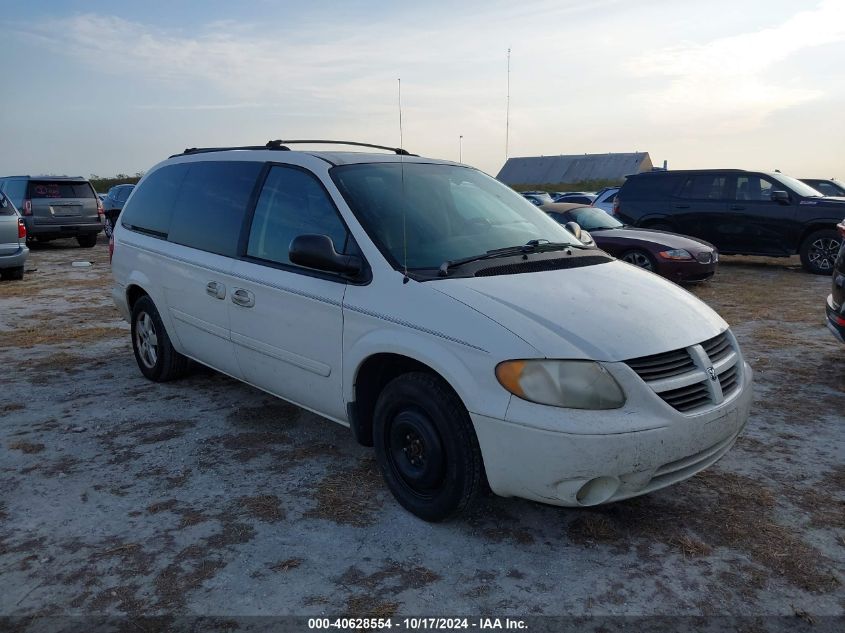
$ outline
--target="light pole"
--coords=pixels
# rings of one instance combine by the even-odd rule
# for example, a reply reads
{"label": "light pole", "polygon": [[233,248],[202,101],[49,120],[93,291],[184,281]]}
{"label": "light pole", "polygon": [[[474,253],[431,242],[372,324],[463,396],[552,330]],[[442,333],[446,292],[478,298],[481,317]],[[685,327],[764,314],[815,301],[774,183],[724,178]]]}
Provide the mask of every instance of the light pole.
{"label": "light pole", "polygon": [[459,135],[459,162],[462,163],[462,143],[463,135]]}

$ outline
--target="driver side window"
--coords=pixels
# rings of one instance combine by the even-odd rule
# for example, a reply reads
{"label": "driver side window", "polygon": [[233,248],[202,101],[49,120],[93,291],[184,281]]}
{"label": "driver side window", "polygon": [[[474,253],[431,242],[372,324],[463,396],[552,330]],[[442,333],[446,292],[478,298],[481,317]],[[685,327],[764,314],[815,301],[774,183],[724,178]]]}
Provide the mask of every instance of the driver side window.
{"label": "driver side window", "polygon": [[763,201],[767,202],[771,201],[771,196],[775,188],[774,184],[770,181],[764,178],[754,175],[750,176],[738,176],[736,182],[735,200],[740,201]]}

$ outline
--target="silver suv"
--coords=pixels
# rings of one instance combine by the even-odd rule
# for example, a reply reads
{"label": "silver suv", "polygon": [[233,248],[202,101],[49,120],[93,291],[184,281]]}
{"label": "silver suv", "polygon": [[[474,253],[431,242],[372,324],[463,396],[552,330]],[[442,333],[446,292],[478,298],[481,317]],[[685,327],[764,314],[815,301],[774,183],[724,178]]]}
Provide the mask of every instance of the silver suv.
{"label": "silver suv", "polygon": [[28,240],[48,241],[53,239],[75,237],[81,247],[95,247],[98,233],[103,230],[103,211],[102,204],[88,180],[80,177],[57,177],[49,176],[39,177],[26,175],[0,178],[0,191],[6,194],[23,216]]}

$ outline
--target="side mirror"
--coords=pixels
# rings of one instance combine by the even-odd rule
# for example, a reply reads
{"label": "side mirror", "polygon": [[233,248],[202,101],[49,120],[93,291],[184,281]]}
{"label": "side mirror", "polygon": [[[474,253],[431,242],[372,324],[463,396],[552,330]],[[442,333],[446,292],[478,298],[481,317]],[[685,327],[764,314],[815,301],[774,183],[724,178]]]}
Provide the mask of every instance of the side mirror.
{"label": "side mirror", "polygon": [[354,255],[345,255],[337,253],[331,238],[326,235],[307,234],[298,236],[292,240],[289,250],[289,258],[292,263],[302,266],[328,272],[356,275],[361,272],[363,265],[362,259]]}
{"label": "side mirror", "polygon": [[790,197],[788,192],[783,190],[776,190],[772,192],[771,197],[772,201],[775,201],[781,204],[790,204]]}
{"label": "side mirror", "polygon": [[578,239],[580,240],[582,231],[581,227],[578,223],[573,221],[569,221],[564,224],[564,228],[574,235]]}

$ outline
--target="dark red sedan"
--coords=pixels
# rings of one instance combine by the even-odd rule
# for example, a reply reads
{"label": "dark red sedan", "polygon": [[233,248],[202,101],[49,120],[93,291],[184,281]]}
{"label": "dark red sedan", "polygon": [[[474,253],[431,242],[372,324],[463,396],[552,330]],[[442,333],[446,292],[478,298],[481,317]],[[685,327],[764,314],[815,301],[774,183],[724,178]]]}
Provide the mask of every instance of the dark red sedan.
{"label": "dark red sedan", "polygon": [[698,239],[663,231],[641,228],[627,227],[603,210],[578,204],[544,204],[540,207],[559,223],[575,222],[592,236],[597,246],[617,258],[646,269],[679,283],[686,283],[704,281],[714,275],[718,261],[718,251],[713,245]]}

